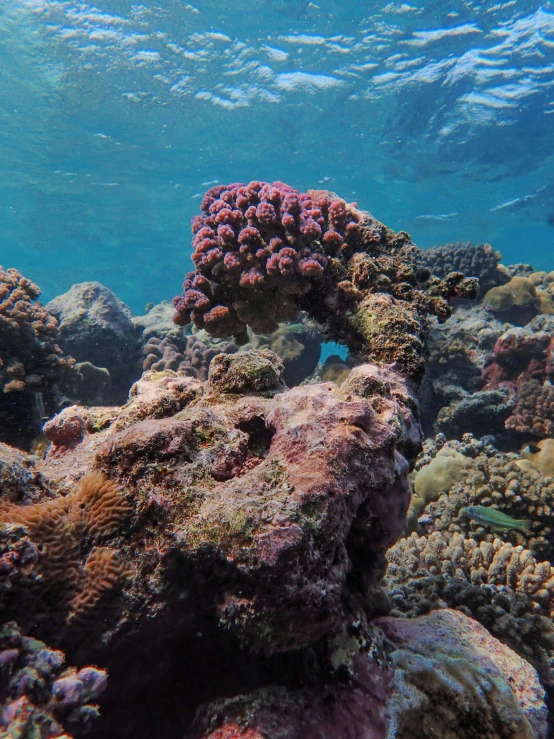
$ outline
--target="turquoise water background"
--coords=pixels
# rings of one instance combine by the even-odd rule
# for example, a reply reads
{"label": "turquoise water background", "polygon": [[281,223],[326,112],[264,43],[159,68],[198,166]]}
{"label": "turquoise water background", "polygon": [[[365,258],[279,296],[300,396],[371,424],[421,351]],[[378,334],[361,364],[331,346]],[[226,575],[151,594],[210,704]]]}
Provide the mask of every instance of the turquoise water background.
{"label": "turquoise water background", "polygon": [[390,3],[287,0],[198,0],[191,3],[169,0],[140,4],[117,0],[99,0],[95,5],[63,0],[4,0],[0,5],[0,264],[16,267],[40,285],[45,301],[83,280],[96,279],[110,287],[139,314],[148,300],[156,302],[179,292],[183,274],[191,268],[190,220],[199,208],[201,194],[214,183],[279,179],[301,189],[326,187],[355,202],[391,227],[407,230],[421,247],[457,240],[488,241],[503,252],[506,262],[530,261],[538,268],[554,268],[554,2],[460,2]]}

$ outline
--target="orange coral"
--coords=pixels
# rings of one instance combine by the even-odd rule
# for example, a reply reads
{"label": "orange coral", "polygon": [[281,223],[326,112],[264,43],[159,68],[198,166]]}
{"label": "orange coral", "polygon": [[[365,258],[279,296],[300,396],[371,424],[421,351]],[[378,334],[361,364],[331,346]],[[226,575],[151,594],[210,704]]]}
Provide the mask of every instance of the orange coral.
{"label": "orange coral", "polygon": [[132,577],[132,569],[126,561],[113,549],[106,547],[100,547],[92,550],[88,558],[84,568],[85,579],[80,591],[76,595],[71,604],[70,620],[84,615],[97,605],[99,601],[107,596],[117,593],[122,585]]}
{"label": "orange coral", "polygon": [[25,506],[6,502],[0,504],[0,524],[18,524],[24,527],[30,540],[37,545],[39,556],[32,572],[33,589],[37,589],[36,596],[54,601],[69,621],[79,615],[79,609],[91,609],[107,590],[112,590],[130,576],[130,567],[114,550],[107,547],[93,548],[84,566],[80,563],[83,540],[91,539],[93,543],[97,540],[115,535],[124,518],[132,513],[132,508],[115,482],[107,478],[103,473],[97,471],[85,475],[68,495]]}

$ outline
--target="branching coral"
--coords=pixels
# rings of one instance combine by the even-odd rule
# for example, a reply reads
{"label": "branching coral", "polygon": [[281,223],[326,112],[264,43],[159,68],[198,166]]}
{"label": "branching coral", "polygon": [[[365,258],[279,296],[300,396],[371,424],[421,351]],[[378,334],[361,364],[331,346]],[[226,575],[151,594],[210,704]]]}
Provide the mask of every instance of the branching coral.
{"label": "branching coral", "polygon": [[64,356],[58,345],[57,321],[36,300],[40,294],[39,288],[14,269],[4,270],[0,265],[0,392],[8,393],[16,391],[45,391],[58,381],[75,376],[74,360]]}
{"label": "branching coral", "polygon": [[98,706],[94,704],[107,686],[107,672],[91,666],[83,667],[78,671],[74,668],[64,668],[65,656],[63,652],[49,648],[41,641],[22,635],[16,623],[11,622],[3,625],[0,631],[0,735],[5,739],[47,739],[56,737],[71,738],[64,730],[76,731],[81,735],[99,715]]}
{"label": "branching coral", "polygon": [[191,320],[217,338],[233,335],[243,344],[247,341],[247,325],[256,333],[274,332],[280,322],[296,322],[300,309],[324,326],[329,338],[343,342],[364,358],[398,365],[406,374],[419,377],[423,368],[424,314],[434,313],[444,320],[450,312],[447,300],[452,297],[473,296],[477,293],[477,281],[464,279],[462,273],[452,273],[443,280],[431,279],[429,270],[416,266],[417,250],[404,232],[396,234],[364,212],[326,191],[299,192],[282,183],[251,182],[247,185],[218,186],[206,192],[202,204],[202,215],[193,218],[193,260],[198,268],[185,277],[183,296],[175,298],[176,322],[183,326]]}
{"label": "branching coral", "polygon": [[56,319],[45,310],[40,303],[35,302],[40,293],[39,288],[14,269],[5,270],[0,266],[0,440],[25,448],[38,433],[43,415],[57,410],[57,385],[66,391],[70,384],[80,379],[73,359],[64,355],[57,342],[59,338]]}
{"label": "branching coral", "polygon": [[500,452],[490,445],[478,442],[467,434],[461,442],[445,442],[445,438],[438,435],[438,445],[426,442],[424,453],[417,464],[428,463],[436,453],[437,448],[450,448],[472,458],[472,464],[463,480],[452,487],[448,493],[426,507],[424,511],[424,520],[439,531],[461,532],[479,541],[493,538],[490,530],[466,516],[462,509],[469,505],[493,506],[516,519],[528,519],[531,524],[531,534],[525,534],[515,531],[502,532],[502,538],[515,544],[523,544],[532,551],[534,556],[551,558],[554,545],[554,479],[544,476],[516,454]]}
{"label": "branching coral", "polygon": [[415,533],[397,542],[387,553],[388,566],[385,583],[395,614],[416,616],[436,608],[454,607],[479,620],[491,633],[534,664],[546,682],[553,685],[554,679],[551,663],[554,658],[554,569],[549,562],[537,562],[530,551],[498,539],[478,542],[461,534],[437,532],[419,537]]}

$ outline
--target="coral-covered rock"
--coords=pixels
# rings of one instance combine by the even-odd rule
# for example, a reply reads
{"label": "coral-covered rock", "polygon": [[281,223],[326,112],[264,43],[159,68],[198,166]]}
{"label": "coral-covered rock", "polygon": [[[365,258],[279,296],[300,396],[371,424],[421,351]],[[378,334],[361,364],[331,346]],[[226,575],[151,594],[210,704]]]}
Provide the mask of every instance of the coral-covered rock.
{"label": "coral-covered rock", "polygon": [[59,345],[61,338],[58,331],[56,319],[36,300],[40,294],[39,288],[14,269],[5,270],[0,266],[0,440],[27,449],[32,439],[39,433],[43,416],[58,409],[58,387],[63,392],[79,379],[74,360],[63,352]]}
{"label": "coral-covered rock", "polygon": [[249,343],[240,351],[267,348],[279,356],[283,363],[283,377],[287,386],[292,387],[299,384],[312,374],[316,368],[320,357],[322,337],[318,329],[305,323],[298,323],[294,324],[282,324],[272,334],[260,335],[251,335]]}
{"label": "coral-covered rock", "polygon": [[125,400],[130,387],[139,374],[138,367],[138,345],[133,324],[131,311],[114,293],[100,283],[94,281],[76,284],[66,293],[55,298],[47,304],[47,310],[59,320],[60,345],[80,362],[89,362],[95,366],[107,368],[111,379],[111,390],[106,398],[108,402],[120,402]]}
{"label": "coral-covered rock", "polygon": [[[239,343],[247,342],[247,325],[256,333],[274,332],[280,322],[295,322],[301,309],[322,325],[328,338],[343,343],[366,360],[397,365],[405,374],[420,378],[423,367],[424,314],[433,313],[443,320],[451,313],[447,302],[450,298],[476,296],[477,281],[457,273],[431,279],[429,270],[417,266],[417,250],[404,232],[396,234],[355,206],[326,191],[299,192],[281,182],[269,183],[252,182],[247,185],[216,186],[206,193],[202,202],[202,214],[193,219],[193,260],[197,269],[186,276],[181,297],[175,298],[176,322],[183,326],[191,320],[213,336],[222,338],[233,334]],[[383,332],[385,325],[388,330],[386,341]]]}
{"label": "coral-covered rock", "polygon": [[483,370],[483,377],[486,383],[485,389],[505,389],[511,392],[514,398],[510,414],[505,421],[505,427],[510,430],[532,435],[536,437],[546,438],[554,434],[554,391],[551,384],[554,379],[554,318],[547,316],[539,316],[522,328],[513,328],[505,332],[498,338]]}
{"label": "coral-covered rock", "polygon": [[450,438],[458,438],[464,433],[473,433],[478,436],[504,433],[504,423],[510,414],[510,409],[513,404],[513,394],[507,389],[493,395],[480,395],[484,385],[483,370],[497,339],[511,327],[480,306],[464,304],[455,306],[450,319],[442,324],[433,319],[429,320],[428,355],[425,374],[420,392],[422,424],[426,434],[444,433]]}
{"label": "coral-covered rock", "polygon": [[6,739],[46,739],[55,738],[72,739],[72,735],[83,736],[100,714],[96,702],[105,689],[107,682],[107,671],[89,666],[78,669],[64,667],[65,657],[63,652],[49,648],[42,641],[22,635],[17,625],[11,621],[0,628],[0,735]]}
{"label": "coral-covered rock", "polygon": [[[32,596],[37,605],[29,608],[30,593],[58,591],[56,628],[70,633],[82,607],[94,618],[96,598],[81,595],[93,587],[92,565],[104,573],[105,594],[122,624],[128,616],[117,593],[126,588],[133,601],[135,629],[153,614],[180,612],[176,628],[210,613],[252,649],[272,652],[302,647],[339,628],[351,598],[349,581],[368,611],[381,609],[378,585],[384,565],[384,552],[402,531],[409,498],[406,461],[399,452],[417,447],[416,403],[410,388],[394,372],[362,366],[343,390],[329,383],[284,390],[281,362],[272,352],[264,351],[216,356],[202,397],[196,380],[171,373],[157,381],[148,372],[136,395],[104,428],[90,426],[95,409],[68,409],[52,422],[58,442],[40,462],[41,471],[60,496],[31,505],[3,504],[2,521],[21,528],[20,535],[42,551],[31,571],[18,573],[28,588],[14,588],[2,607],[6,617],[26,616],[38,623],[41,599]],[[79,439],[66,440],[63,416],[80,417]],[[136,575],[131,584],[126,577],[131,562]],[[155,399],[173,395],[173,406]],[[88,546],[75,549],[81,538]],[[89,632],[87,648],[95,642]],[[144,587],[155,579],[157,588]]]}
{"label": "coral-covered rock", "polygon": [[291,690],[273,687],[213,703],[200,711],[185,739],[299,739],[317,737],[321,739],[349,739],[354,736],[375,739],[426,739],[433,735],[455,739],[470,739],[477,736],[511,739],[544,739],[547,733],[544,693],[532,667],[489,634],[478,623],[456,611],[444,610],[417,619],[379,618],[361,640],[355,629],[330,658],[339,669],[322,685]]}
{"label": "coral-covered rock", "polygon": [[399,540],[387,553],[388,566],[385,581],[393,606],[393,614],[416,616],[434,609],[447,607],[456,608],[478,620],[497,638],[535,666],[544,684],[554,685],[552,666],[554,656],[554,569],[549,562],[537,562],[530,551],[498,539],[478,542],[461,534],[437,531],[427,536],[419,536],[414,533],[407,538]]}

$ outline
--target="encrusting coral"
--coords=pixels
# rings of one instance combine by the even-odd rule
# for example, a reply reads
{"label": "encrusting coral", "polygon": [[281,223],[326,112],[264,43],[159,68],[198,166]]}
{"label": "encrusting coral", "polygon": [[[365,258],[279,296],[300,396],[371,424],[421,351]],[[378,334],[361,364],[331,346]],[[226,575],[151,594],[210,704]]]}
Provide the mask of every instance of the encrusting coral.
{"label": "encrusting coral", "polygon": [[324,191],[299,192],[281,182],[269,183],[252,182],[247,185],[218,186],[208,191],[202,202],[202,214],[193,219],[193,260],[198,268],[186,276],[181,297],[175,298],[176,322],[185,326],[190,320],[216,337],[234,336],[241,343],[247,343],[247,325],[257,334],[275,331],[279,322],[295,322],[301,309],[324,327],[327,338],[344,343],[366,360],[395,364],[406,374],[419,378],[423,369],[424,316],[432,312],[444,320],[451,313],[447,300],[453,297],[474,297],[477,293],[477,281],[454,272],[442,279],[431,278],[429,270],[417,267],[416,260],[418,251],[404,232],[396,234],[370,216],[331,193]]}
{"label": "encrusting coral", "polygon": [[479,542],[462,534],[436,531],[427,536],[419,536],[415,533],[397,542],[387,553],[388,566],[385,581],[388,593],[393,605],[393,614],[416,616],[434,609],[448,607],[458,609],[478,620],[494,635],[535,666],[545,683],[554,684],[552,665],[554,661],[554,569],[549,562],[537,562],[530,551],[521,546],[515,546],[498,538]]}
{"label": "encrusting coral", "polygon": [[107,682],[107,671],[90,666],[79,669],[64,667],[65,657],[63,652],[49,648],[45,643],[31,637],[22,635],[16,623],[10,622],[0,627],[0,735],[6,739],[73,739],[67,730],[80,737],[89,730],[99,715],[97,700],[105,689]]}
{"label": "encrusting coral", "polygon": [[483,304],[486,309],[496,314],[500,314],[515,325],[524,325],[539,313],[550,314],[554,313],[554,306],[549,295],[536,289],[534,281],[528,277],[513,276],[507,284],[491,288],[484,296]]}

